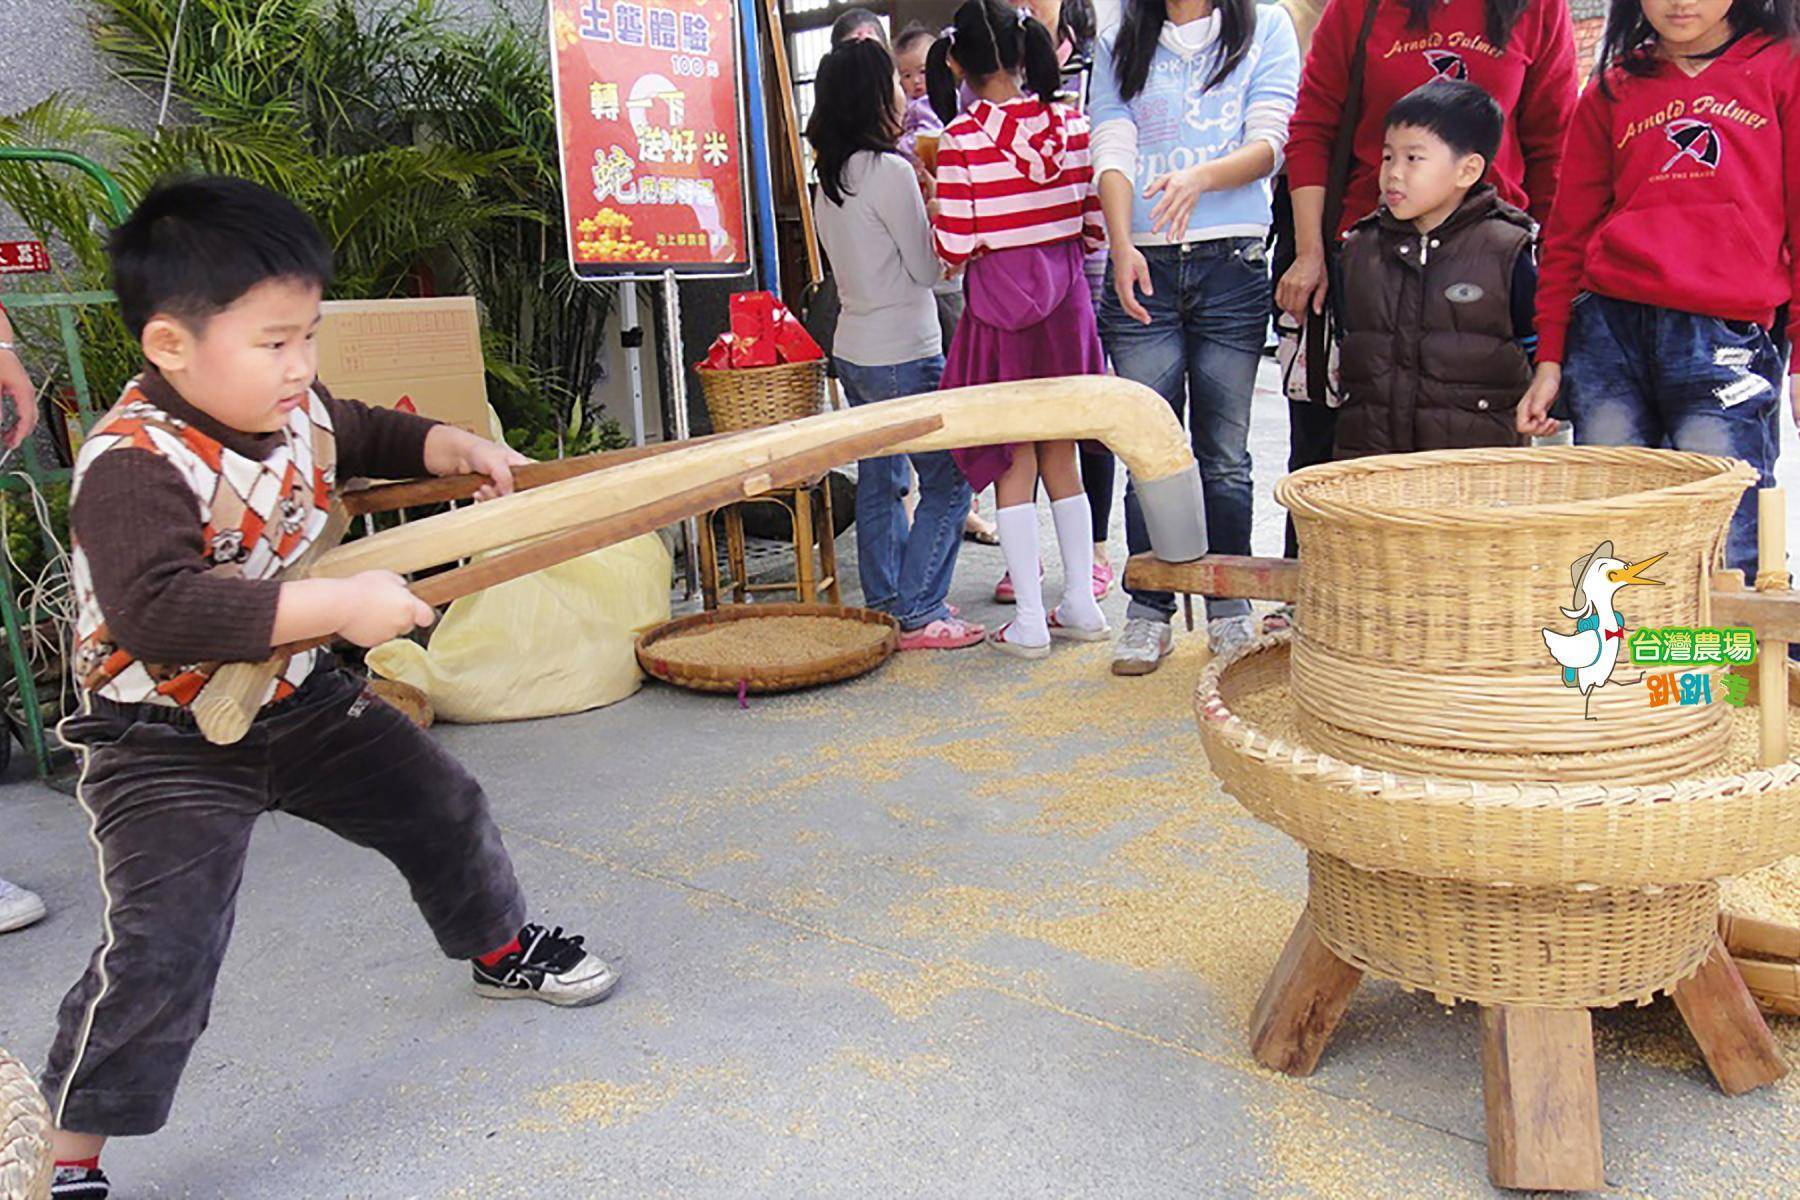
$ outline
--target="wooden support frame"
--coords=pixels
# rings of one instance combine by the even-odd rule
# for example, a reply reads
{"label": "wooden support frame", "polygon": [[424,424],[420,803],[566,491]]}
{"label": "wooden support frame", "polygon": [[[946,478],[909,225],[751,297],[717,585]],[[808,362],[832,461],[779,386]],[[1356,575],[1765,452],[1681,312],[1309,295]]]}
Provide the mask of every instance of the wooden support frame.
{"label": "wooden support frame", "polygon": [[1717,940],[1698,971],[1675,988],[1674,998],[1681,1015],[1694,1036],[1719,1087],[1728,1095],[1738,1095],[1776,1082],[1787,1074],[1787,1067],[1759,1010],[1722,938]]}
{"label": "wooden support frame", "polygon": [[1497,1186],[1518,1189],[1570,1191],[1600,1190],[1605,1184],[1591,1016],[1588,1010],[1484,1006],[1481,1011],[1483,1086],[1490,1180]]}
{"label": "wooden support frame", "polygon": [[1292,1076],[1308,1076],[1315,1070],[1325,1048],[1362,979],[1363,972],[1340,959],[1318,938],[1309,913],[1303,913],[1288,939],[1279,960],[1254,1009],[1250,1029],[1252,1056],[1261,1066]]}

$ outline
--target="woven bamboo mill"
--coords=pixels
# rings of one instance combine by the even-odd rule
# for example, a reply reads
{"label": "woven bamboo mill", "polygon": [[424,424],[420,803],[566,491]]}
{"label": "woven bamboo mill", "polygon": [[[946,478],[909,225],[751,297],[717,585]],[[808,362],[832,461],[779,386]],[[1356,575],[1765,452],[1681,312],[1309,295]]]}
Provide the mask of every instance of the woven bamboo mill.
{"label": "woven bamboo mill", "polygon": [[[1744,463],[1694,454],[1629,448],[1555,447],[1385,456],[1311,468],[1285,478],[1276,494],[1296,520],[1300,560],[1133,561],[1137,585],[1294,600],[1295,627],[1206,666],[1194,700],[1206,755],[1228,793],[1308,849],[1310,898],[1252,1016],[1251,1051],[1262,1065],[1297,1076],[1311,1073],[1364,973],[1480,1008],[1490,1179],[1512,1188],[1586,1190],[1604,1186],[1590,1010],[1672,994],[1721,1089],[1733,1095],[1775,1082],[1788,1070],[1721,937],[1718,881],[1800,852],[1800,763],[1789,757],[1787,642],[1793,630],[1779,492],[1761,493],[1763,575],[1753,592],[1719,566],[1729,521],[1756,476]],[[1634,667],[1626,649],[1632,631],[1755,627],[1757,670],[1721,661]]]}

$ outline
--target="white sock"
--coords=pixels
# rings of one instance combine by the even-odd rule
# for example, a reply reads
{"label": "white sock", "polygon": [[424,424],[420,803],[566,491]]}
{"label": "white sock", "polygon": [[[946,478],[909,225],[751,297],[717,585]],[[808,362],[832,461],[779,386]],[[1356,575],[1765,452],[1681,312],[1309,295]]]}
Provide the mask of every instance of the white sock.
{"label": "white sock", "polygon": [[1107,623],[1092,593],[1093,552],[1091,508],[1086,494],[1078,493],[1065,499],[1051,502],[1051,510],[1064,572],[1064,591],[1059,607],[1060,619],[1071,627],[1090,630],[1102,629]]}
{"label": "white sock", "polygon": [[995,519],[1002,550],[1011,576],[1016,598],[1015,615],[1007,639],[1022,645],[1037,646],[1048,645],[1049,637],[1042,594],[1037,516],[1034,502],[997,509]]}

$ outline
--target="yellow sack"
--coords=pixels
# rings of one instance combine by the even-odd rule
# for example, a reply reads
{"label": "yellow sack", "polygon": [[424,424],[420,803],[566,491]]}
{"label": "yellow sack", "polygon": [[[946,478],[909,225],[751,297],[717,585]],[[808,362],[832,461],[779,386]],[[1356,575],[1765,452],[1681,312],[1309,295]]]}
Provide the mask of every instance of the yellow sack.
{"label": "yellow sack", "polygon": [[669,618],[672,554],[659,535],[647,534],[455,601],[431,634],[429,650],[405,639],[388,642],[366,655],[370,671],[422,689],[438,719],[467,724],[569,714],[611,704],[634,694],[643,680],[633,651],[636,631]]}

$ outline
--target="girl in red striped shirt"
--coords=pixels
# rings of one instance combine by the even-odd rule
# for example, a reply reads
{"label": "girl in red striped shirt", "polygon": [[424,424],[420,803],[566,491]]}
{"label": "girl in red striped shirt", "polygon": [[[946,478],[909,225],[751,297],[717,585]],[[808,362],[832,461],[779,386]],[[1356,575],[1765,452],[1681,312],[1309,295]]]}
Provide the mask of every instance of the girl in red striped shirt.
{"label": "girl in red striped shirt", "polygon": [[[932,106],[948,124],[940,138],[933,223],[938,253],[953,269],[963,267],[966,308],[949,350],[943,387],[1104,372],[1104,364],[1083,264],[1084,254],[1103,245],[1104,231],[1090,164],[1086,118],[1055,100],[1061,73],[1050,33],[1025,10],[1015,10],[1001,0],[966,0],[928,58],[927,79]],[[1092,519],[1072,441],[1051,441],[957,451],[958,461],[975,491],[995,483],[999,534],[1017,599],[1016,619],[989,635],[994,648],[1024,658],[1043,658],[1052,638],[1098,642],[1111,632],[1092,594]],[[1043,600],[1034,491],[1040,475],[1049,494],[1066,584],[1061,604],[1047,613]],[[957,89],[964,83],[976,98],[966,111],[958,113]]]}

